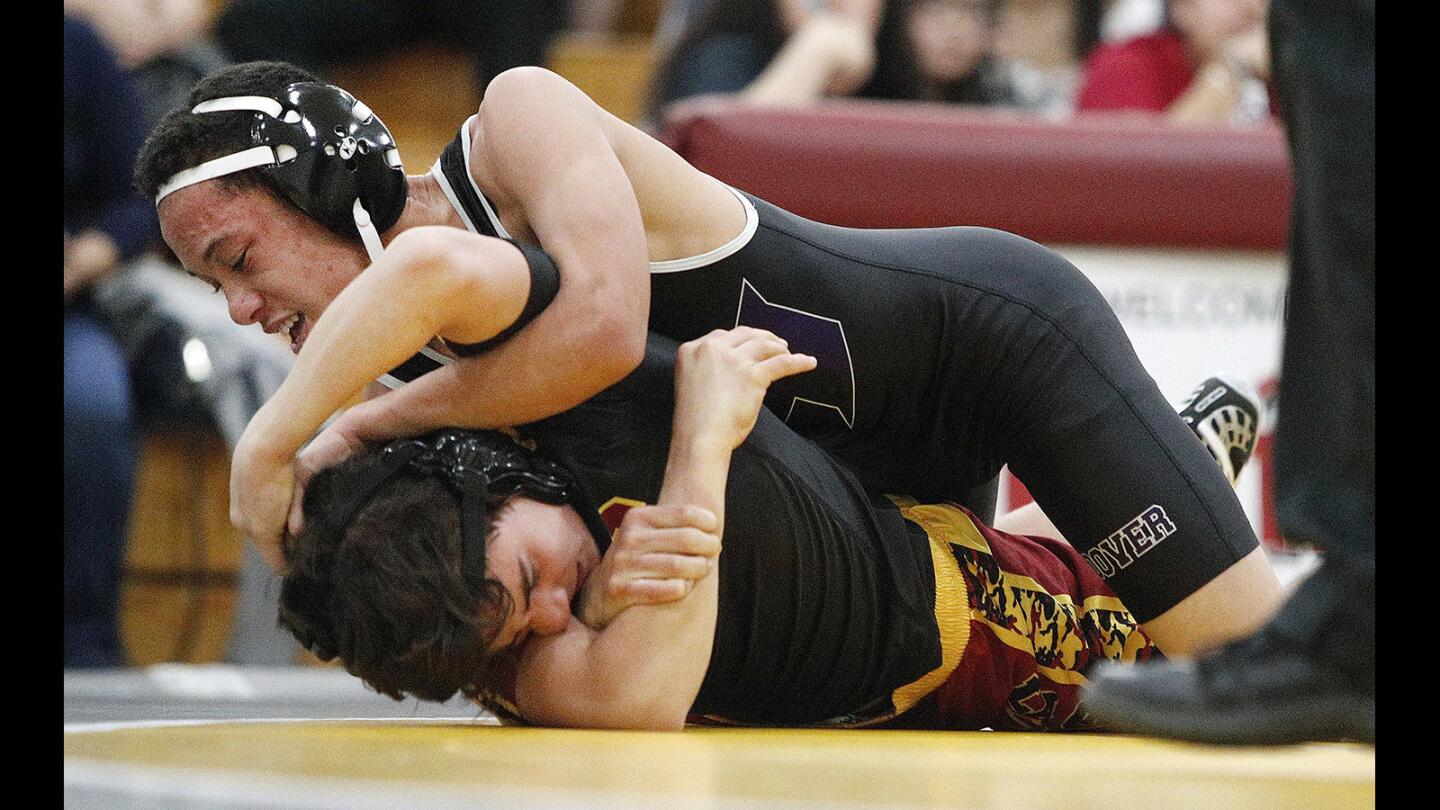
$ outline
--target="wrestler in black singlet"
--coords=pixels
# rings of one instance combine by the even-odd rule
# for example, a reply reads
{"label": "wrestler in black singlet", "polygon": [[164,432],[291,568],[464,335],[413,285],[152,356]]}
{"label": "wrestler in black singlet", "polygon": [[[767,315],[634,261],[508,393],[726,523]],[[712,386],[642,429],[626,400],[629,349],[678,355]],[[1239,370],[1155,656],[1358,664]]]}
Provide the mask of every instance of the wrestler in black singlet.
{"label": "wrestler in black singlet", "polygon": [[[751,210],[746,230],[727,246],[692,260],[652,264],[651,329],[681,342],[736,324],[766,328],[788,340],[791,350],[817,356],[819,369],[772,385],[766,405],[787,424],[840,459],[873,491],[906,493],[923,501],[958,500],[993,478],[1006,462],[1070,542],[1077,546],[1142,622],[1156,617],[1258,546],[1255,535],[1226,479],[1144,370],[1111,308],[1084,275],[1056,253],[1016,235],[975,227],[904,230],[853,230],[812,222],[737,191],[737,202]],[[465,127],[431,170],[472,230],[508,237],[467,171]]]}
{"label": "wrestler in black singlet", "polygon": [[[727,487],[724,550],[719,558],[719,610],[712,657],[693,711],[749,724],[814,724],[845,716],[882,716],[890,712],[890,693],[940,665],[940,643],[934,611],[935,585],[927,535],[886,499],[873,500],[849,472],[762,409],[752,435],[733,453]],[[584,496],[613,528],[629,505],[658,502],[673,420],[675,342],[652,335],[642,365],[627,378],[573,410],[519,429],[574,474]],[[609,538],[597,538],[603,551]]]}

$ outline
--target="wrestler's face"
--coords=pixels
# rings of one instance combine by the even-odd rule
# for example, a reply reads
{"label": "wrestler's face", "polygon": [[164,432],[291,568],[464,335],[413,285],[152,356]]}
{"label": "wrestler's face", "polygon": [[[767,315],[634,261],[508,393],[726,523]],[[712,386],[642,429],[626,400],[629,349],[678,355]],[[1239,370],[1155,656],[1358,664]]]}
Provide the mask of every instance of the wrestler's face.
{"label": "wrestler's face", "polygon": [[500,582],[510,595],[512,610],[491,645],[492,651],[519,645],[531,635],[554,635],[565,630],[572,618],[572,604],[588,576],[600,563],[598,548],[578,513],[571,507],[547,504],[521,497],[510,498],[497,516],[493,532],[487,542],[487,576]]}
{"label": "wrestler's face", "polygon": [[189,273],[207,282],[225,295],[232,320],[241,325],[260,324],[267,333],[285,333],[297,354],[314,324],[338,293],[368,265],[368,259],[360,242],[341,237],[261,188],[230,189],[214,179],[181,189],[161,200],[158,211],[163,237]]}

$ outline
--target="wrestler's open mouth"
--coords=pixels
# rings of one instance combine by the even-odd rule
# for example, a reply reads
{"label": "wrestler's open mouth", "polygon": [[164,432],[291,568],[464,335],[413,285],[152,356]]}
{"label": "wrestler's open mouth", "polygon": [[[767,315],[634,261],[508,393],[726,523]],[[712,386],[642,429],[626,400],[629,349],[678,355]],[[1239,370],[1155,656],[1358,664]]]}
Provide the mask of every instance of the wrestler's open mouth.
{"label": "wrestler's open mouth", "polygon": [[291,349],[293,353],[298,353],[310,331],[310,320],[302,313],[297,313],[285,327],[285,331],[289,334],[291,341]]}

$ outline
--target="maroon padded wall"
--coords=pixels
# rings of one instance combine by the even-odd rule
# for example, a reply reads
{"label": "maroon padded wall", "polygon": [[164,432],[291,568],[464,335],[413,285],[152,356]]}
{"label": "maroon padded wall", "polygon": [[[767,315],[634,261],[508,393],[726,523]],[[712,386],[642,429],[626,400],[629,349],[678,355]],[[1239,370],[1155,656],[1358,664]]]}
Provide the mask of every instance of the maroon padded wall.
{"label": "maroon padded wall", "polygon": [[861,227],[921,227],[966,224],[1003,228],[1043,243],[1279,250],[1286,244],[1291,190],[1286,145],[1278,126],[1241,130],[1171,128],[1146,115],[1094,115],[1061,122],[996,111],[922,105],[847,101],[791,110],[748,107],[722,99],[681,106],[668,117],[660,138],[702,171],[801,215],[834,224]]}

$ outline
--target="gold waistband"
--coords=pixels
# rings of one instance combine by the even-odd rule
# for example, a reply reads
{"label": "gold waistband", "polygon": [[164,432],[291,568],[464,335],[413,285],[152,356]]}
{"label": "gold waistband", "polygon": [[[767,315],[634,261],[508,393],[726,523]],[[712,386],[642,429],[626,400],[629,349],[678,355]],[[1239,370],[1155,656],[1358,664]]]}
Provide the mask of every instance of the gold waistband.
{"label": "gold waistband", "polygon": [[905,518],[924,529],[929,539],[936,584],[935,613],[941,641],[942,659],[940,666],[913,682],[894,690],[892,697],[896,714],[903,713],[941,685],[958,667],[969,641],[971,625],[971,608],[968,591],[950,544],[984,544],[983,538],[969,517],[960,509],[942,504],[920,504],[909,498],[891,496]]}

